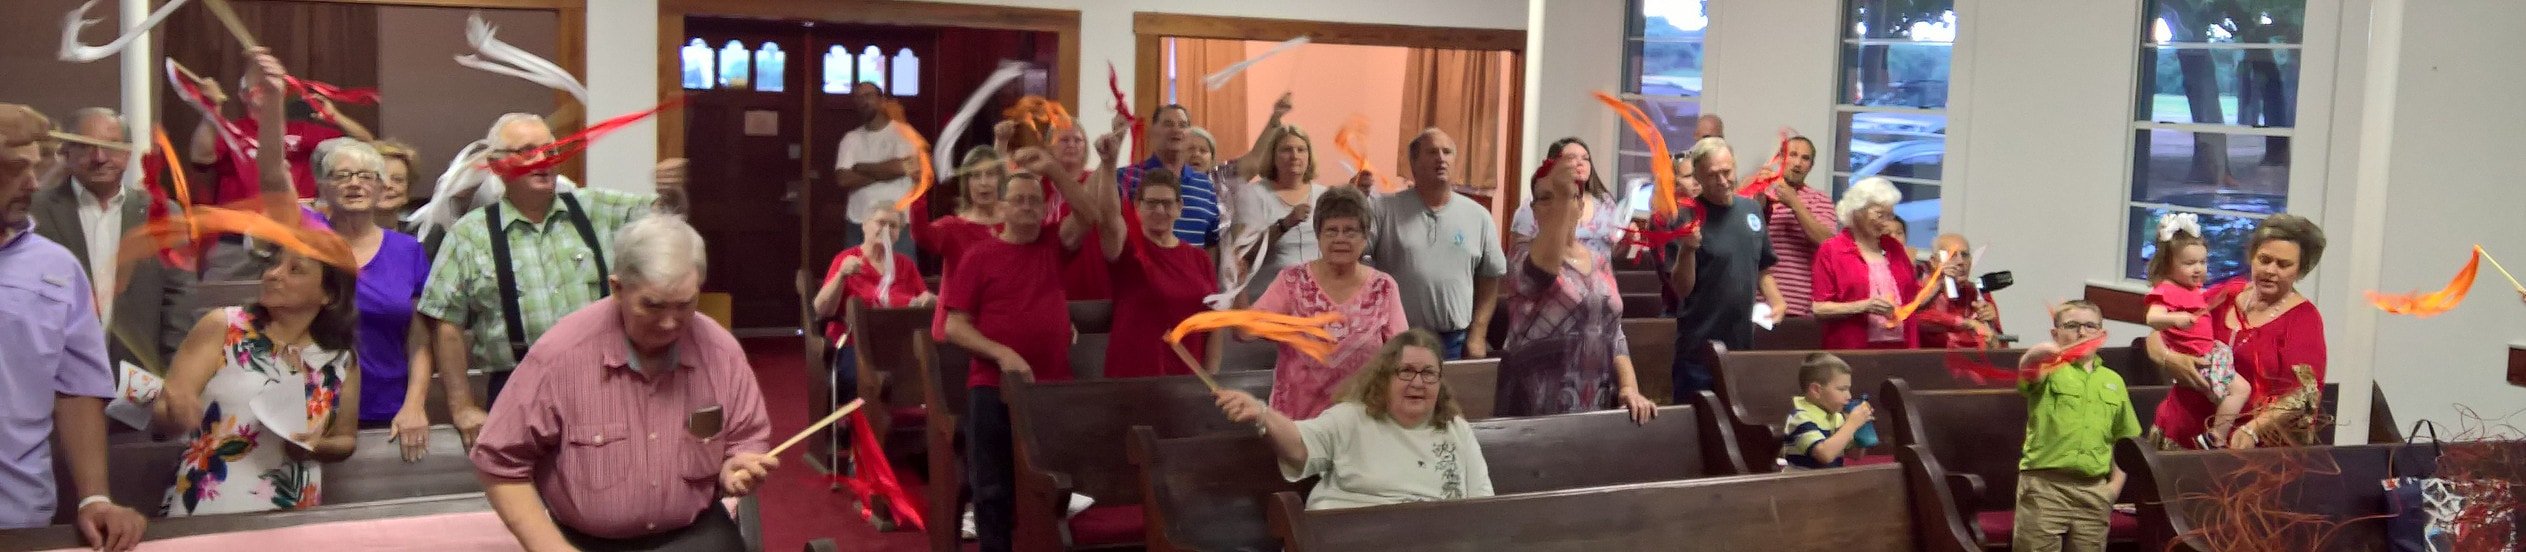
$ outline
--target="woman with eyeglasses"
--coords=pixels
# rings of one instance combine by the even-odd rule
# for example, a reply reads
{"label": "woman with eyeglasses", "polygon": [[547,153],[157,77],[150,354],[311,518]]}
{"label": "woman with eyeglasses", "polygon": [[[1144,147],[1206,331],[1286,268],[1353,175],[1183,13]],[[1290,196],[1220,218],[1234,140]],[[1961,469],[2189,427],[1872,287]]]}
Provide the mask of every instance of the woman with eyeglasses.
{"label": "woman with eyeglasses", "polygon": [[[1241,188],[1225,195],[1233,197],[1233,219],[1238,227],[1230,229],[1232,235],[1228,275],[1243,279],[1242,295],[1250,300],[1263,292],[1285,268],[1314,259],[1318,252],[1317,233],[1306,231],[1317,204],[1330,188],[1315,183],[1317,173],[1309,135],[1294,126],[1280,123],[1292,107],[1286,94],[1278,102],[1252,150],[1235,162],[1236,173],[1255,176],[1252,181],[1228,186]],[[1269,243],[1258,267],[1254,263],[1258,245]]]}
{"label": "woman with eyeglasses", "polygon": [[1820,322],[1823,349],[1917,349],[1916,321],[1895,319],[1895,310],[1920,292],[1921,282],[1900,235],[1889,233],[1887,221],[1893,218],[1893,206],[1901,201],[1901,194],[1885,178],[1873,177],[1855,181],[1836,206],[1843,231],[1819,246],[1814,257],[1813,312]]}
{"label": "woman with eyeglasses", "polygon": [[1238,390],[1218,391],[1217,404],[1231,421],[1258,424],[1275,454],[1283,476],[1291,481],[1320,477],[1307,502],[1307,510],[1348,508],[1400,503],[1484,497],[1494,495],[1482,450],[1443,379],[1439,338],[1425,330],[1411,330],[1384,344],[1369,364],[1342,383],[1341,401],[1314,418],[1298,421]]}
{"label": "woman with eyeglasses", "polygon": [[1310,419],[1335,403],[1335,386],[1359,369],[1386,341],[1409,330],[1397,283],[1388,275],[1361,263],[1371,220],[1366,196],[1354,188],[1339,188],[1324,193],[1313,209],[1313,233],[1318,259],[1291,265],[1277,272],[1252,309],[1301,316],[1337,311],[1344,317],[1326,328],[1339,345],[1322,360],[1314,359],[1285,344],[1279,348],[1270,405],[1294,419]]}
{"label": "woman with eyeglasses", "polygon": [[430,424],[423,410],[432,367],[430,340],[414,310],[429,271],[429,261],[419,241],[411,235],[379,227],[377,203],[383,194],[386,160],[372,145],[352,138],[338,138],[318,144],[314,159],[319,182],[319,199],[335,232],[348,244],[360,266],[353,302],[358,313],[356,351],[363,382],[358,421],[363,428],[391,427],[407,461],[416,460],[426,448]]}

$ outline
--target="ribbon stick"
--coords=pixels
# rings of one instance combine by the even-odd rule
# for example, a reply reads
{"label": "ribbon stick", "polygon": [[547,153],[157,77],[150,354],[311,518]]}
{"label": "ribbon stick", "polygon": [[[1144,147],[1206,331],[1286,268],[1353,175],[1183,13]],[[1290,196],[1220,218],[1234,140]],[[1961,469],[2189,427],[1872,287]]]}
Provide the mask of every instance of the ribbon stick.
{"label": "ribbon stick", "polygon": [[496,38],[496,27],[483,20],[478,12],[468,17],[467,40],[476,53],[456,56],[454,60],[462,66],[523,79],[553,89],[569,93],[582,104],[587,103],[588,91],[578,79],[556,64]]}
{"label": "ribbon stick", "polygon": [[2464,299],[2475,281],[2484,254],[2478,244],[2466,264],[2445,288],[2430,293],[2382,294],[2372,290],[2365,294],[2371,303],[2389,314],[2406,315],[2422,318],[2427,318],[2452,310]]}
{"label": "ribbon stick", "polygon": [[2521,293],[2526,293],[2526,285],[2520,284],[2518,280],[2511,274],[2490,254],[2487,251],[2477,244],[2475,248],[2476,253],[2489,263],[2509,281],[2512,283],[2512,287]]}
{"label": "ribbon stick", "polygon": [[795,445],[817,431],[826,427],[856,411],[864,405],[864,399],[855,399],[816,423],[809,426],[765,453],[766,457],[777,457],[788,448]]}
{"label": "ribbon stick", "polygon": [[524,175],[551,169],[575,157],[595,141],[614,131],[648,118],[662,111],[679,107],[686,100],[686,96],[679,96],[646,110],[612,118],[538,148],[486,163],[488,168],[506,178],[517,178]]}
{"label": "ribbon stick", "polygon": [[1665,141],[1664,135],[1637,106],[1631,104],[1608,92],[1598,91],[1593,95],[1601,102],[1612,108],[1623,118],[1625,122],[1648,146],[1653,158],[1651,165],[1654,180],[1652,208],[1653,218],[1670,220],[1677,214],[1678,206],[1682,199],[1676,194],[1677,177],[1674,172],[1670,150]]}
{"label": "ribbon stick", "polygon": [[931,156],[933,174],[954,174],[957,170],[952,165],[958,156],[952,149],[987,102],[1000,88],[1023,76],[1026,66],[1023,62],[1008,61],[1002,63],[965,101],[957,112],[941,130],[940,139],[934,146]]}
{"label": "ribbon stick", "polygon": [[1752,199],[1757,198],[1772,185],[1784,181],[1787,158],[1787,144],[1796,134],[1791,128],[1784,127],[1779,130],[1780,140],[1773,157],[1766,162],[1763,171],[1768,174],[1751,182],[1736,193],[1741,197]]}
{"label": "ribbon stick", "polygon": [[49,132],[49,136],[54,140],[113,150],[117,152],[126,153],[132,152],[136,148],[131,145],[101,140],[74,133],[54,130]]}
{"label": "ribbon stick", "polygon": [[170,0],[135,26],[128,29],[114,40],[102,46],[88,46],[77,40],[82,28],[101,22],[101,20],[85,18],[87,12],[97,4],[96,0],[90,0],[68,14],[65,18],[65,27],[58,57],[62,62],[85,63],[117,55],[139,37],[146,35],[189,0]]}
{"label": "ribbon stick", "polygon": [[1392,193],[1402,190],[1398,183],[1375,171],[1361,145],[1366,138],[1369,122],[1364,114],[1353,113],[1335,134],[1332,141],[1336,147],[1353,166],[1355,174],[1363,172],[1371,174],[1375,181],[1375,189],[1382,193]]}
{"label": "ribbon stick", "polygon": [[1311,42],[1309,37],[1302,35],[1285,41],[1261,54],[1232,64],[1203,78],[1207,90],[1217,90],[1223,87],[1233,78],[1260,62],[1292,50]]}
{"label": "ribbon stick", "polygon": [[1181,361],[1185,363],[1191,373],[1203,382],[1208,389],[1215,393],[1223,389],[1209,373],[1202,364],[1193,357],[1187,348],[1179,342],[1170,341],[1169,345],[1178,356]]}
{"label": "ribbon stick", "polygon": [[206,5],[216,18],[245,49],[250,50],[260,47],[258,43],[226,0],[204,0]]}
{"label": "ribbon stick", "polygon": [[1284,344],[1311,358],[1321,360],[1333,350],[1336,344],[1325,326],[1344,318],[1339,312],[1327,312],[1305,317],[1255,310],[1227,310],[1197,313],[1189,317],[1169,331],[1165,338],[1168,343],[1180,343],[1184,337],[1195,332],[1225,329],[1241,330],[1254,337]]}
{"label": "ribbon stick", "polygon": [[[196,206],[183,220],[168,219],[152,220],[130,231],[123,239],[116,261],[126,267],[170,247],[189,246],[195,233],[206,235],[236,234],[273,244],[334,267],[355,271],[360,267],[347,243],[327,229],[310,225],[294,226],[280,222],[258,211],[218,206]],[[253,204],[250,199],[243,204]]]}

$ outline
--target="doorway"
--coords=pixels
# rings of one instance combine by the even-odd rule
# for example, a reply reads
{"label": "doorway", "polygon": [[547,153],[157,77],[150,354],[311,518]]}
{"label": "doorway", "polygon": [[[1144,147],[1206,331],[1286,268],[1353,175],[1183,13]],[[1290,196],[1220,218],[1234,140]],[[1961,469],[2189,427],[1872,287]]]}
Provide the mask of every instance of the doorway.
{"label": "doorway", "polygon": [[[907,124],[933,141],[957,104],[1004,60],[1029,61],[1040,72],[1052,67],[1059,49],[1052,34],[1038,31],[769,20],[697,16],[684,18],[684,43],[676,51],[681,89],[687,94],[682,139],[694,190],[690,219],[713,250],[706,288],[730,294],[733,325],[750,333],[782,332],[800,327],[803,302],[798,282],[804,273],[812,284],[843,245],[845,195],[835,188],[831,176],[839,139],[872,116],[853,107],[848,94],[857,83],[872,83],[903,106]],[[1040,76],[1022,80],[1028,94],[1047,94],[1048,80]]]}

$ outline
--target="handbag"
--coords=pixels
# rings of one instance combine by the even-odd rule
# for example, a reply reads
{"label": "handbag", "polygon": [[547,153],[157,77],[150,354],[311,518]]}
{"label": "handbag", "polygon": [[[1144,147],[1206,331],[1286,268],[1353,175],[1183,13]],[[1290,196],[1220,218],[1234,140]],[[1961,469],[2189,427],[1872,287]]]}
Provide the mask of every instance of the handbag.
{"label": "handbag", "polygon": [[[2455,552],[2458,542],[2465,542],[2467,552],[2515,552],[2514,533],[2507,527],[2474,527],[2458,523],[2465,519],[2511,519],[2507,513],[2470,512],[2469,509],[2507,508],[2510,492],[2505,482],[2448,479],[2436,476],[2437,464],[2444,454],[2433,422],[2423,420],[2416,423],[2406,440],[2407,446],[2399,448],[2389,459],[2389,477],[2382,482],[2387,502],[2388,523],[2387,534],[2390,549],[2399,552]],[[2425,462],[2404,463],[2403,453],[2420,449],[2412,446],[2425,430],[2429,437],[2428,457]],[[2469,531],[2481,531],[2494,534],[2473,534]]]}

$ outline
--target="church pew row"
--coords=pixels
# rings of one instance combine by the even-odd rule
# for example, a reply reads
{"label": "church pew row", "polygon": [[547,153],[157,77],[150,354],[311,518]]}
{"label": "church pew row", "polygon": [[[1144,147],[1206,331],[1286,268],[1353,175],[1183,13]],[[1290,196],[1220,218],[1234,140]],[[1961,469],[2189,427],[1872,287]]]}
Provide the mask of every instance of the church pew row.
{"label": "church pew row", "polygon": [[[1138,544],[1141,495],[1123,446],[1133,426],[1148,426],[1160,436],[1178,437],[1220,432],[1251,432],[1249,425],[1231,423],[1219,410],[1212,392],[1193,375],[1058,382],[1004,381],[1016,452],[1017,538],[1021,548],[1036,550],[1091,548]],[[1225,372],[1214,376],[1222,387],[1268,398],[1272,387],[1272,371]],[[1095,499],[1094,506],[1064,521],[1067,502],[1072,493]]]}
{"label": "church pew row", "polygon": [[[1792,410],[1791,399],[1804,391],[1798,380],[1799,367],[1812,351],[1732,351],[1721,354],[1713,366],[1714,385],[1721,401],[1740,427],[1769,428],[1738,432],[1741,447],[1759,471],[1773,465],[1781,437],[1778,426]],[[1994,381],[1979,385],[1957,378],[1946,365],[1951,354],[1960,354],[1996,366],[2014,366],[2024,350],[1970,351],[1928,350],[1862,350],[1854,351],[1832,351],[1852,368],[1852,388],[1856,395],[1877,389],[1886,379],[1906,379],[1914,389],[1940,389],[1986,387],[2007,387],[2010,383]],[[2099,350],[2108,367],[2129,375],[2139,364],[2137,352],[2125,347],[2110,347]]]}
{"label": "church pew row", "polygon": [[961,549],[959,522],[963,501],[959,499],[963,483],[960,425],[968,407],[968,389],[965,384],[969,370],[969,356],[960,348],[933,342],[926,328],[915,330],[909,340],[913,360],[911,366],[919,370],[924,403],[931,406],[924,417],[924,438],[928,469],[928,479],[924,525],[932,552],[953,552]]}
{"label": "church pew row", "polygon": [[[1488,465],[1495,492],[1505,494],[1732,475],[1746,471],[1727,429],[1711,416],[1716,398],[1704,392],[1694,405],[1660,407],[1657,418],[1645,425],[1632,423],[1624,410],[1537,417],[1505,418],[1470,422]],[[1314,480],[1290,482],[1281,477],[1275,456],[1264,437],[1250,432],[1221,433],[1179,438],[1162,438],[1151,428],[1135,427],[1130,451],[1142,487],[1144,526],[1150,551],[1273,549],[1276,545],[1263,510],[1273,492],[1306,494]]]}
{"label": "church pew row", "polygon": [[[427,453],[419,462],[403,462],[399,445],[387,441],[391,433],[384,429],[360,430],[354,455],[344,461],[323,464],[324,504],[351,504],[423,496],[478,492],[481,488],[469,459],[464,455],[457,432],[450,426],[434,426]],[[154,440],[143,438],[108,445],[108,497],[152,517],[157,517],[189,442],[182,439]],[[79,496],[67,490],[75,488],[64,456],[56,448],[54,472],[58,492],[55,524],[71,523]]]}
{"label": "church pew row", "polygon": [[[2440,473],[2449,458],[2506,458],[2500,462],[2468,462],[2465,467],[2484,479],[2505,482],[2514,490],[2526,482],[2526,441],[2507,441],[2435,444],[2383,444],[2231,450],[2162,452],[2137,439],[2117,442],[2114,457],[2129,475],[2124,494],[2138,505],[2138,542],[2144,550],[2205,551],[2236,547],[2247,539],[2281,550],[2389,550],[2387,534],[2389,502],[2380,481],[2393,477]],[[2270,495],[2285,503],[2263,505],[2270,510],[2322,516],[2322,523],[2283,523],[2258,517],[2238,519],[2240,511],[2221,497],[2243,487],[2278,485]],[[2233,521],[2260,520],[2277,529],[2246,534],[2230,528],[2239,524],[2219,522],[2223,516]],[[2519,540],[2526,540],[2526,523],[2518,523],[2513,512],[2509,527]],[[2285,474],[2286,482],[2256,482],[2272,473]]]}
{"label": "church pew row", "polygon": [[1502,495],[1485,498],[1308,511],[1299,492],[1276,492],[1266,512],[1272,531],[1289,552],[1375,550],[1386,552],[1478,550],[1581,551],[1765,550],[1839,552],[1851,550],[1961,552],[1975,550],[1961,523],[1943,503],[1939,467],[1916,450],[1905,449],[1903,464],[1783,473],[1759,474]]}
{"label": "church pew row", "polygon": [[[152,519],[139,549],[197,552],[258,552],[274,550],[515,550],[516,541],[480,491],[454,494],[418,496],[352,504],[335,504],[301,510]],[[58,551],[86,550],[79,529],[68,524],[0,532],[0,550]],[[744,538],[747,552],[762,550],[759,510],[753,497],[726,500]]]}

